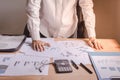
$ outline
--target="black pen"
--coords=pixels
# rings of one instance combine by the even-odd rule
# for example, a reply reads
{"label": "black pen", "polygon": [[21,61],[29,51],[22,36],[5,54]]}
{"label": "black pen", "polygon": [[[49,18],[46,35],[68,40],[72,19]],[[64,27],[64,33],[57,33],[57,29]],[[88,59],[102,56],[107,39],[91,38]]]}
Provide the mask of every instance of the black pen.
{"label": "black pen", "polygon": [[92,74],[93,72],[84,65],[85,64],[80,63],[80,66],[84,68],[88,73]]}
{"label": "black pen", "polygon": [[79,68],[76,63],[72,60],[71,61],[71,62],[74,68],[79,69]]}

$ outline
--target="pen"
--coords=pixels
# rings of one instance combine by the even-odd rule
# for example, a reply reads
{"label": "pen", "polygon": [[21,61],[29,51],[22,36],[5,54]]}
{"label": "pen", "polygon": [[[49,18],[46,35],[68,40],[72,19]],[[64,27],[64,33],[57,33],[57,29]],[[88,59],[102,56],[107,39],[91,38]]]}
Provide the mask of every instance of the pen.
{"label": "pen", "polygon": [[76,63],[72,60],[71,61],[71,62],[74,68],[79,69],[79,68]]}
{"label": "pen", "polygon": [[80,63],[80,66],[84,68],[88,73],[92,74],[93,72],[84,65],[85,64]]}

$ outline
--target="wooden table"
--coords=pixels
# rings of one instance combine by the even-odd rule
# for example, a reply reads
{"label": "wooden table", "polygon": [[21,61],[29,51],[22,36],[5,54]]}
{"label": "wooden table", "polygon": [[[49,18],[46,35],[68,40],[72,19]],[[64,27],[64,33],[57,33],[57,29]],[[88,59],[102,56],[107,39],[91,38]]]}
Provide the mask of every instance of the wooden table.
{"label": "wooden table", "polygon": [[[93,74],[90,74],[84,70],[84,69],[79,66],[79,68],[77,71],[74,67],[73,70],[73,72],[71,73],[57,74],[56,73],[52,64],[51,64],[49,68],[49,74],[46,76],[24,76],[10,77],[0,77],[0,80],[97,80],[97,77],[94,70],[90,64],[87,65],[85,65],[93,71]],[[99,52],[120,52],[120,46],[116,40],[112,39],[98,39],[98,41],[102,44],[104,49],[102,50],[96,50]],[[86,42],[86,39],[85,40]]]}

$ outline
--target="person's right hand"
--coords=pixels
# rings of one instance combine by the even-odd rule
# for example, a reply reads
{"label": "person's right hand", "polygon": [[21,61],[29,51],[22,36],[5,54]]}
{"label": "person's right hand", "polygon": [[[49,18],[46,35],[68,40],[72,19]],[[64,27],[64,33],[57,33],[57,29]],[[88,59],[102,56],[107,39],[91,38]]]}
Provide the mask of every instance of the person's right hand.
{"label": "person's right hand", "polygon": [[46,49],[43,47],[48,46],[49,48],[50,44],[39,40],[33,40],[32,42],[32,46],[33,50],[42,52],[43,51]]}

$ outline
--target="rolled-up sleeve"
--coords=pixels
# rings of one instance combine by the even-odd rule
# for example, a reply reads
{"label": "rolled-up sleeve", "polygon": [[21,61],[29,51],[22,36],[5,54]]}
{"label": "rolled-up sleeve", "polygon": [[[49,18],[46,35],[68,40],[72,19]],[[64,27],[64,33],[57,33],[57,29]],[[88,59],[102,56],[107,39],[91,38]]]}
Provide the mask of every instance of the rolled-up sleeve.
{"label": "rolled-up sleeve", "polygon": [[39,40],[40,38],[39,30],[40,22],[40,18],[39,17],[40,13],[39,12],[40,8],[41,0],[27,0],[26,9],[26,11],[28,18],[27,24],[28,28],[29,31],[33,40]]}
{"label": "rolled-up sleeve", "polygon": [[83,17],[83,18],[85,22],[86,30],[87,28],[88,37],[96,37],[95,26],[95,15],[93,9],[93,1],[91,0],[79,0],[79,3],[82,9]]}

